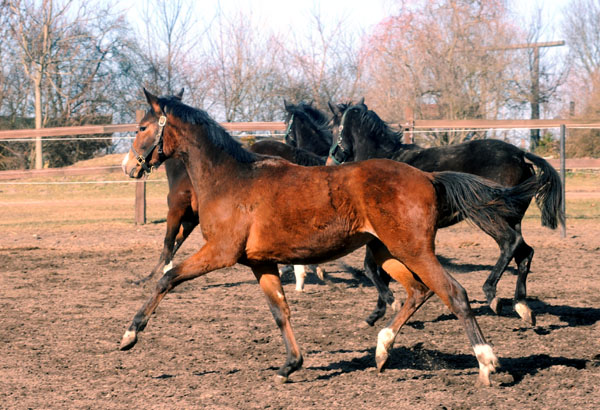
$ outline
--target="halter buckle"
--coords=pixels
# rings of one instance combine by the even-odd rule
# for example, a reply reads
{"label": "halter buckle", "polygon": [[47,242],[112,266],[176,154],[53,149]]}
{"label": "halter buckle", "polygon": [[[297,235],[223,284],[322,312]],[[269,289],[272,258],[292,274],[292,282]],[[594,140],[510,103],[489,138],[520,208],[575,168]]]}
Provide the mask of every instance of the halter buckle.
{"label": "halter buckle", "polygon": [[167,120],[166,116],[162,115],[161,115],[158,121],[158,125],[161,127],[164,127],[167,121]]}

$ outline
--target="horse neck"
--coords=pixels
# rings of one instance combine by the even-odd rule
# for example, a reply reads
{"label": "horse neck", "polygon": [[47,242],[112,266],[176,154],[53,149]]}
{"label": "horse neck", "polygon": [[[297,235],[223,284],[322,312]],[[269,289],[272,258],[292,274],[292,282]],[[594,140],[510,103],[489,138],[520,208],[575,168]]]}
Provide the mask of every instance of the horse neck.
{"label": "horse neck", "polygon": [[205,133],[201,131],[183,138],[179,148],[180,157],[183,162],[198,197],[200,198],[207,193],[211,191],[213,187],[225,181],[237,178],[247,172],[248,168],[248,164],[237,161],[233,156],[214,144],[207,137]]}
{"label": "horse neck", "polygon": [[301,127],[299,133],[302,137],[297,139],[298,143],[298,148],[304,149],[321,156],[327,155],[331,146],[332,138],[324,134],[322,130],[314,129],[306,124],[302,127],[308,129],[305,132]]}

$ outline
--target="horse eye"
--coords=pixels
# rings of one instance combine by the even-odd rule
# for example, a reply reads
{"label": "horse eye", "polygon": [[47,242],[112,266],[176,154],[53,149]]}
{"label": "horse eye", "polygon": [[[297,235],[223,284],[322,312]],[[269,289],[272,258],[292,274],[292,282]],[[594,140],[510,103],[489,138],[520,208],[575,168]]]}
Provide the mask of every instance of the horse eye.
{"label": "horse eye", "polygon": [[145,131],[147,127],[145,126],[140,126],[139,129],[140,133],[141,132]]}

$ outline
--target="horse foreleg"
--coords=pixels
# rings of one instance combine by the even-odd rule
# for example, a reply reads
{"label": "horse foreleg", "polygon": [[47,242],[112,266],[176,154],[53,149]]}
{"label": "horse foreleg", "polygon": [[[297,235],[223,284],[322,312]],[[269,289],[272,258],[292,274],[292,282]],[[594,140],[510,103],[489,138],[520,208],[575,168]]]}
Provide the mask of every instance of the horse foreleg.
{"label": "horse foreleg", "polygon": [[277,381],[284,383],[288,380],[288,375],[302,367],[303,360],[292,329],[290,319],[290,311],[278,273],[276,264],[265,264],[258,266],[251,267],[266,297],[268,305],[281,332],[283,337],[287,355],[285,364],[278,371],[276,377]]}
{"label": "horse foreleg", "polygon": [[396,310],[394,295],[389,288],[390,277],[384,269],[380,268],[374,260],[373,251],[369,245],[366,248],[366,252],[364,262],[365,273],[375,286],[378,292],[378,298],[376,306],[373,311],[365,320],[370,326],[374,326],[375,322],[384,316],[386,311],[386,304],[393,305]]}
{"label": "horse foreleg", "polygon": [[131,324],[123,336],[120,345],[120,350],[128,350],[136,344],[138,333],[144,330],[150,317],[157,307],[160,302],[167,293],[179,284],[203,275],[211,271],[232,265],[238,260],[234,257],[227,257],[227,255],[223,255],[222,246],[213,246],[206,244],[202,249],[163,275],[163,276],[158,282],[152,295],[135,315]]}
{"label": "horse foreleg", "polygon": [[305,279],[307,275],[306,270],[306,266],[304,265],[293,265],[296,282],[295,290],[299,292],[303,292],[304,291],[304,287]]}
{"label": "horse foreleg", "polygon": [[176,245],[176,238],[182,227],[182,220],[184,215],[184,211],[179,209],[172,208],[168,210],[167,219],[167,228],[163,243],[163,249],[159,258],[159,261],[148,275],[133,283],[138,284],[143,283],[151,279],[156,274],[161,271],[165,272],[172,267],[171,264],[173,257],[178,247]]}

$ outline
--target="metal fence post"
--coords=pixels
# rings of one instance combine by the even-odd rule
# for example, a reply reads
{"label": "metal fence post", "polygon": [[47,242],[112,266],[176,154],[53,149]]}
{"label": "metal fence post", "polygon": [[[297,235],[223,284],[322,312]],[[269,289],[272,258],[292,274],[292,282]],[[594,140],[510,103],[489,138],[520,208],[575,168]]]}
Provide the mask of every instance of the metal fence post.
{"label": "metal fence post", "polygon": [[[142,225],[146,223],[146,183],[145,179],[136,182],[135,197],[135,224]],[[136,110],[136,122],[139,123],[145,114],[144,110]]]}

